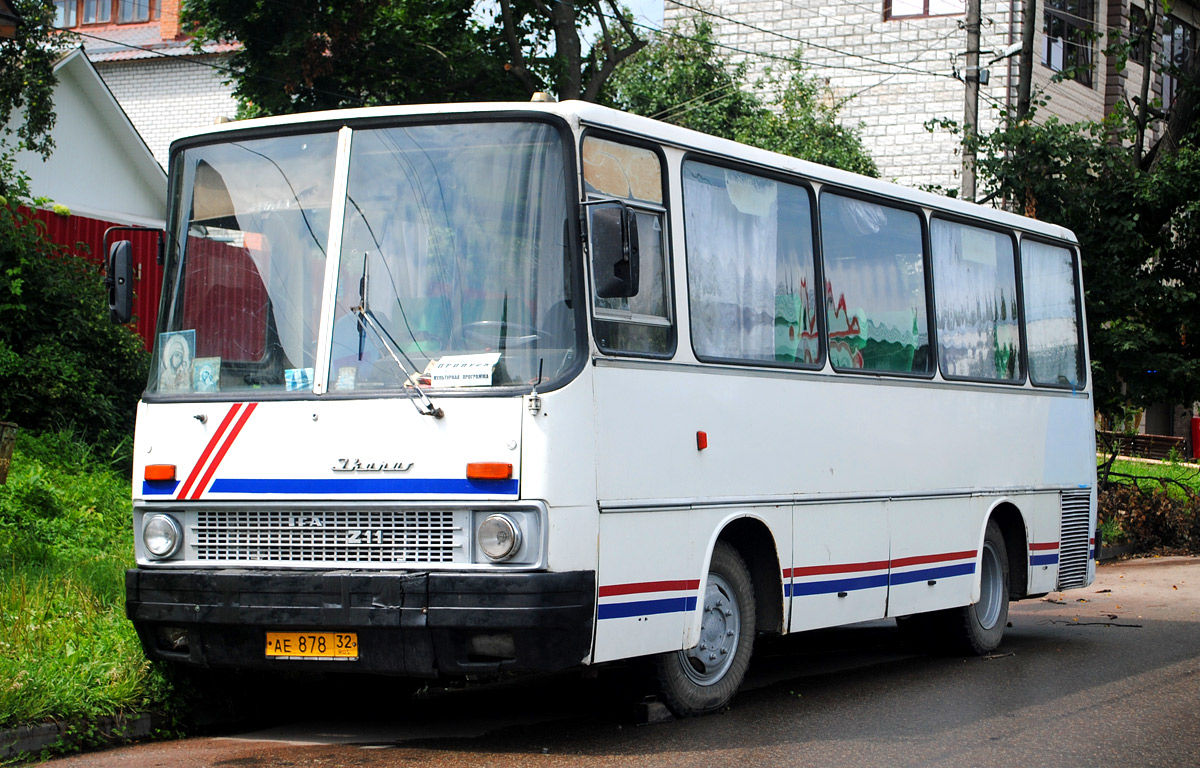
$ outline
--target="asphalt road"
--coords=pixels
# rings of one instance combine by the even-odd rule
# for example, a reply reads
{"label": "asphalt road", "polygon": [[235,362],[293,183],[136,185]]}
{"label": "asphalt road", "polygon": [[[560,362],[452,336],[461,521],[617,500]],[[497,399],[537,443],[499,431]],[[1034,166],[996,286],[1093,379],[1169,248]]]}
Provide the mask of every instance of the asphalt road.
{"label": "asphalt road", "polygon": [[51,761],[55,766],[190,767],[355,766],[815,766],[1200,766],[1200,558],[1163,558],[1104,565],[1092,586],[1013,605],[1006,642],[991,658],[939,658],[904,650],[893,622],[878,622],[759,643],[747,685],[723,715],[639,725],[625,695],[626,678],[618,669],[591,679],[574,674],[464,691],[427,693],[413,700],[379,684],[265,688],[255,694],[259,723],[235,734],[138,745]]}

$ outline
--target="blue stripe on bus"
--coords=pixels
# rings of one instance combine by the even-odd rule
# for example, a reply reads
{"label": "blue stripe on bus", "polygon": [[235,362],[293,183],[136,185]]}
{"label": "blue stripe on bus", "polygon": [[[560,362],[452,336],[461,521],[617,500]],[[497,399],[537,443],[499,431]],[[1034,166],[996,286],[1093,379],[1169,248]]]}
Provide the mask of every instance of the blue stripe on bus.
{"label": "blue stripe on bus", "polygon": [[1037,555],[1032,555],[1030,558],[1030,565],[1054,565],[1059,563],[1059,557],[1058,553],[1051,553],[1053,554]]}
{"label": "blue stripe on bus", "polygon": [[828,581],[794,582],[790,585],[790,596],[825,594],[887,586],[889,576],[885,573],[876,575],[832,580]]}
{"label": "blue stripe on bus", "polygon": [[697,602],[697,596],[690,596],[643,601],[603,604],[597,607],[597,619],[610,619],[684,612],[688,612],[695,609]]}
{"label": "blue stripe on bus", "polygon": [[893,572],[890,577],[890,584],[894,585],[905,584],[934,579],[973,574],[976,570],[974,561],[957,564],[902,572]]}
{"label": "blue stripe on bus", "polygon": [[179,481],[149,481],[143,480],[142,495],[173,495],[179,485]]}
{"label": "blue stripe on bus", "polygon": [[334,478],[312,479],[297,478],[271,479],[230,479],[216,479],[208,489],[208,493],[254,494],[377,494],[388,493],[419,494],[501,494],[516,495],[520,487],[517,479],[494,481],[478,481],[463,479],[356,478]]}

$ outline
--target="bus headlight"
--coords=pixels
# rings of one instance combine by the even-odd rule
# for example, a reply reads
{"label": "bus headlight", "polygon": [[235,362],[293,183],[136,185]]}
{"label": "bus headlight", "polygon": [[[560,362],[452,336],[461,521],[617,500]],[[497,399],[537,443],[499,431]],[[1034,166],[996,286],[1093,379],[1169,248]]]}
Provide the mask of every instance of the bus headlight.
{"label": "bus headlight", "polygon": [[501,561],[511,558],[520,550],[522,538],[520,527],[509,515],[498,513],[486,517],[479,525],[477,532],[477,540],[481,551],[490,559],[494,561]]}
{"label": "bus headlight", "polygon": [[163,514],[157,514],[149,517],[145,522],[142,533],[144,545],[149,553],[157,558],[168,558],[178,550],[182,540],[182,530],[179,524],[173,517]]}

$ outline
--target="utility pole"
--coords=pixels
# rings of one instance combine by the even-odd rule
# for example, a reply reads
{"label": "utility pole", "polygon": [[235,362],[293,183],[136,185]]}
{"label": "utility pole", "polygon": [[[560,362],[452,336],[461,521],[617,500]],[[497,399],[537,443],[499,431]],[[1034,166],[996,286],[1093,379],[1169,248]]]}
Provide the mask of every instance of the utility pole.
{"label": "utility pole", "polygon": [[963,199],[974,202],[976,193],[975,162],[975,152],[971,145],[976,136],[978,120],[978,102],[980,79],[979,59],[980,55],[981,0],[966,0],[967,12],[966,21],[967,43],[964,74],[965,86],[965,112],[963,138],[962,193]]}
{"label": "utility pole", "polygon": [[[1018,64],[1018,84],[1016,104],[1016,120],[1023,120],[1029,111],[1031,104],[1034,40],[1036,32],[1037,8],[1036,0],[1025,0],[1021,36],[1022,47]],[[1148,4],[1156,8],[1157,3],[1153,2]],[[1144,68],[1149,72],[1149,65]]]}

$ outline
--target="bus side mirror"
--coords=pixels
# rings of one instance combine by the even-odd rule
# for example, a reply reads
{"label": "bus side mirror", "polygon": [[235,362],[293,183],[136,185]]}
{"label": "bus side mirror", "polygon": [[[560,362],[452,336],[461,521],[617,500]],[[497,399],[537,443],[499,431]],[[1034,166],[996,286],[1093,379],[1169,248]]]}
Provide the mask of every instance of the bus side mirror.
{"label": "bus side mirror", "polygon": [[636,213],[622,202],[614,201],[595,205],[591,211],[591,253],[596,295],[600,298],[618,298],[635,296],[638,292],[639,276],[639,246]]}
{"label": "bus side mirror", "polygon": [[129,240],[114,242],[110,247],[107,255],[105,284],[108,291],[108,299],[111,321],[118,324],[128,323],[132,316],[132,246]]}

